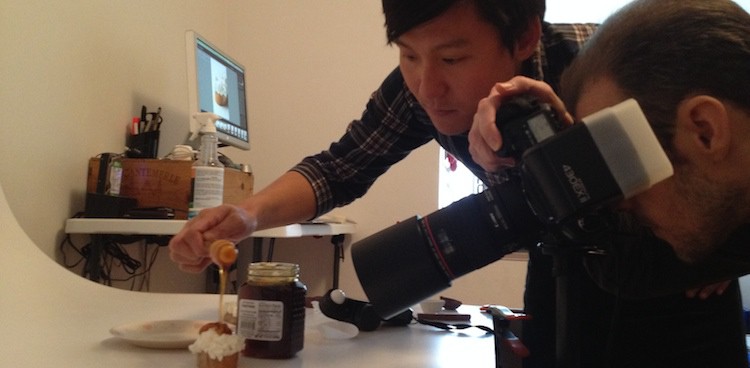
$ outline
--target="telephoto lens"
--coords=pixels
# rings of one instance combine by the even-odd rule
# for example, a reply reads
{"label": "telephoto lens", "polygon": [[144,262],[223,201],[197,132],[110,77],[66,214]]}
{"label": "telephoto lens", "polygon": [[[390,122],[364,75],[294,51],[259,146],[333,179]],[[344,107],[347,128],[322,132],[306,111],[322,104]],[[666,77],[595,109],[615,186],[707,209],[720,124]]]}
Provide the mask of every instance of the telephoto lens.
{"label": "telephoto lens", "polygon": [[444,208],[422,218],[416,216],[398,223],[358,242],[352,247],[352,258],[358,276],[366,294],[378,314],[383,318],[390,318],[451,285],[451,280],[491,263],[520,248],[527,242],[532,242],[542,225],[536,218],[525,201],[519,180],[512,180],[477,194],[468,196]]}

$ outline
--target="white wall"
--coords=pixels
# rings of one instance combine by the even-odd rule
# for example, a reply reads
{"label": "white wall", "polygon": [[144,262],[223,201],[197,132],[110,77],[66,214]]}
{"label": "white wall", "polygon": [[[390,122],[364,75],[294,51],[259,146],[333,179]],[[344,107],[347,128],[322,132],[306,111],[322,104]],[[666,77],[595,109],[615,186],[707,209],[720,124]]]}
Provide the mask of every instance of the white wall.
{"label": "white wall", "polygon": [[[187,124],[187,107],[184,33],[187,29],[197,28],[220,44],[226,44],[228,7],[226,1],[192,0],[151,1],[143,0],[123,1],[81,0],[60,2],[35,0],[23,1],[1,0],[0,5],[0,66],[1,73],[0,96],[5,113],[2,122],[0,179],[14,213],[29,236],[50,257],[58,259],[57,246],[62,238],[64,219],[83,209],[87,159],[101,152],[120,152],[124,146],[127,122],[140,111],[140,105],[163,106],[165,119],[163,145],[174,145],[179,139],[170,136],[170,129],[184,129],[177,124]],[[181,275],[172,282],[192,279]]]}

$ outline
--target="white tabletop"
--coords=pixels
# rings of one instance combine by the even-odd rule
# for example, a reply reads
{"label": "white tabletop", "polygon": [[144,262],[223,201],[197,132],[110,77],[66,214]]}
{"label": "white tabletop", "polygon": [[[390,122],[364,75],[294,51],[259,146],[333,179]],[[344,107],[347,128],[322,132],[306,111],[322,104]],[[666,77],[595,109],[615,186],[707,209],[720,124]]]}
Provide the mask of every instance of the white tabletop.
{"label": "white tabletop", "polygon": [[[173,235],[180,231],[188,220],[140,219],[98,218],[73,218],[66,220],[65,233],[96,234],[154,235]],[[352,222],[333,223],[323,222],[308,222],[261,230],[254,232],[252,237],[277,238],[291,238],[307,236],[323,236],[345,234],[350,234],[354,232],[356,227]]]}
{"label": "white tabletop", "polygon": [[[133,292],[103,286],[75,275],[50,259],[30,240],[17,223],[0,188],[0,222],[3,226],[0,236],[3,252],[0,262],[0,323],[4,336],[0,345],[0,367],[129,367],[197,367],[195,358],[187,349],[163,350],[137,347],[110,335],[109,328],[133,322],[175,319],[213,320],[217,318],[218,296],[209,294],[168,294]],[[372,332],[363,332],[350,340],[329,340],[309,326],[306,330],[305,347],[295,358],[287,360],[259,360],[241,357],[239,367],[455,367],[469,364],[474,367],[494,367],[493,338],[476,329],[459,333],[442,331],[429,326],[413,325],[408,327],[382,328]],[[490,323],[483,315],[471,322]]]}

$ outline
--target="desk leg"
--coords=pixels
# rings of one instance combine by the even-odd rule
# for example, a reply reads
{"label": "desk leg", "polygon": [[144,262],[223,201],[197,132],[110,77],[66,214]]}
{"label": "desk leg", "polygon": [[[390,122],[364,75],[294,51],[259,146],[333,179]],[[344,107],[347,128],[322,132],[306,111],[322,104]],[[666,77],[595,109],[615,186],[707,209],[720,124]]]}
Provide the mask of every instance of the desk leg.
{"label": "desk leg", "polygon": [[345,235],[343,234],[333,235],[331,241],[334,246],[333,274],[333,289],[339,289],[339,283],[340,263],[343,259],[343,246]]}
{"label": "desk leg", "polygon": [[99,282],[101,278],[101,262],[103,247],[104,249],[105,236],[100,234],[91,234],[91,244],[89,248],[89,253],[86,260],[85,273],[91,281]]}
{"label": "desk leg", "polygon": [[[253,247],[252,262],[263,262],[263,238],[253,238]],[[276,238],[269,238],[268,254],[267,254],[265,262],[273,262],[273,254],[275,243]]]}
{"label": "desk leg", "polygon": [[268,262],[272,262],[273,258],[273,254],[275,245],[276,238],[270,238],[269,241],[268,252],[267,250],[266,261]]}
{"label": "desk leg", "polygon": [[263,248],[263,238],[257,237],[253,239],[253,251],[251,259],[252,259],[252,262],[261,262],[262,258]]}

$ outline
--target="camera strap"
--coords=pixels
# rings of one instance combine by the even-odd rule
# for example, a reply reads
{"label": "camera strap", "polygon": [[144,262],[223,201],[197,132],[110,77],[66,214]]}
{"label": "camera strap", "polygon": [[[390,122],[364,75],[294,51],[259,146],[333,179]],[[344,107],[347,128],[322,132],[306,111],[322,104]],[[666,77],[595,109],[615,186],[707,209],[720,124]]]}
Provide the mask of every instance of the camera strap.
{"label": "camera strap", "polygon": [[[507,308],[501,307],[488,306],[481,308],[492,316],[493,328],[486,326],[467,323],[451,323],[432,320],[416,317],[415,321],[421,324],[427,325],[448,331],[453,331],[464,330],[470,328],[477,328],[493,335],[494,339],[496,368],[500,368],[500,357],[502,350],[501,346],[504,344],[515,355],[521,358],[525,358],[530,354],[529,351],[523,343],[510,329],[510,320],[507,313]],[[515,319],[523,319],[528,317],[524,316]]]}
{"label": "camera strap", "polygon": [[427,325],[448,331],[453,331],[462,330],[470,328],[477,328],[482,330],[488,333],[494,334],[494,330],[488,326],[480,325],[475,325],[464,323],[450,323],[431,320],[420,318],[415,318],[415,322],[422,324]]}

